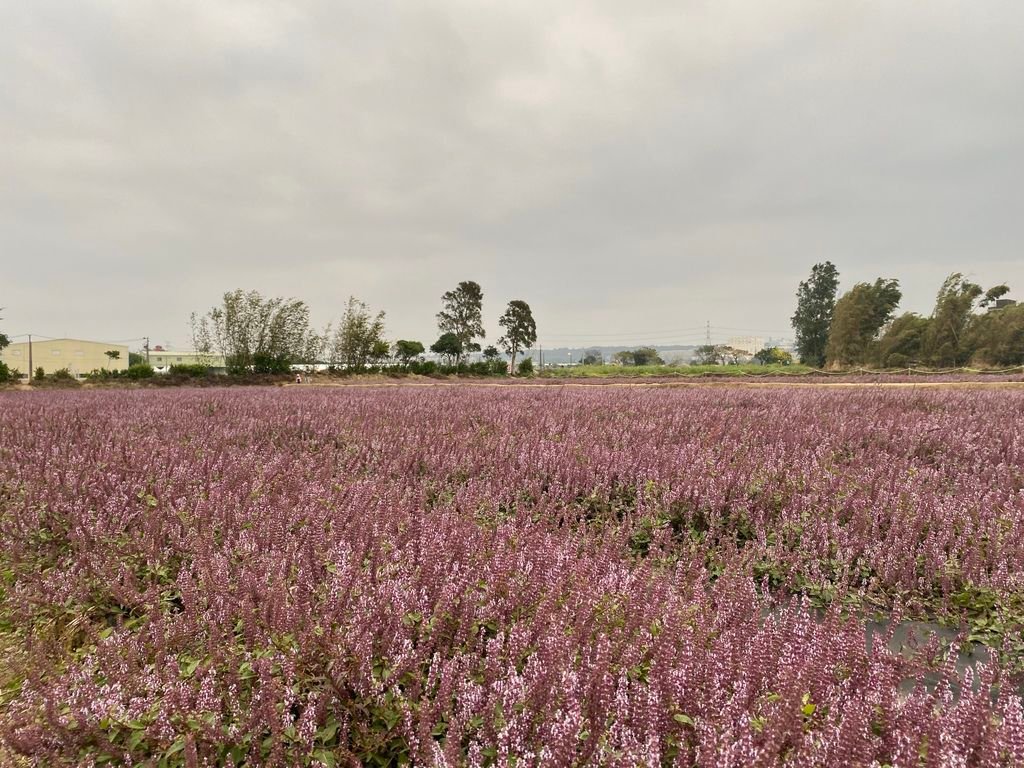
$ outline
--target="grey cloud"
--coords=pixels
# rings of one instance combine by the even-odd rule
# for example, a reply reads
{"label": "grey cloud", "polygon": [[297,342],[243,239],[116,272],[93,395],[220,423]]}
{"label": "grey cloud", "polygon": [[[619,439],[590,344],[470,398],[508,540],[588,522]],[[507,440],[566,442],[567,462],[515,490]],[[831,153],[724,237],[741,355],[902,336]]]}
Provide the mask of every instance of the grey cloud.
{"label": "grey cloud", "polygon": [[521,296],[535,306],[542,338],[563,334],[694,327],[703,323],[774,331],[787,328],[796,283],[816,260],[836,261],[846,284],[883,275],[902,279],[906,308],[926,312],[944,275],[955,269],[1024,290],[1019,182],[1024,168],[1024,50],[1024,6],[1004,0],[984,4],[891,2],[580,2],[189,2],[39,0],[0,8],[0,256],[4,264],[5,330],[113,338],[148,334],[184,342],[187,317],[235,286],[302,296],[325,323],[351,292],[388,311],[392,334],[430,339],[440,292],[468,277],[483,283],[492,327],[504,300]]}

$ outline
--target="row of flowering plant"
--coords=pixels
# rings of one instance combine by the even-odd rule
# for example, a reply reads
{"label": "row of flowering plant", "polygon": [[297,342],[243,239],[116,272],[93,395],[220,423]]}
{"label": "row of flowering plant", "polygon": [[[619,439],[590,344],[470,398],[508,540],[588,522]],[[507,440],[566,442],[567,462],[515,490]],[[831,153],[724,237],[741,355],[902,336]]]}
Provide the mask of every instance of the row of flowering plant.
{"label": "row of flowering plant", "polygon": [[[683,389],[402,387],[372,389],[55,392],[0,394],[0,632],[13,652],[0,676],[0,738],[6,750],[42,765],[606,766],[1024,765],[1024,725],[1019,678],[1024,567],[1024,394],[1016,390],[763,388],[704,387]],[[904,618],[939,620],[960,630],[951,647],[937,636],[898,642]],[[867,639],[864,622],[882,610],[890,617],[888,635]],[[979,642],[991,649],[986,661],[963,665]]]}

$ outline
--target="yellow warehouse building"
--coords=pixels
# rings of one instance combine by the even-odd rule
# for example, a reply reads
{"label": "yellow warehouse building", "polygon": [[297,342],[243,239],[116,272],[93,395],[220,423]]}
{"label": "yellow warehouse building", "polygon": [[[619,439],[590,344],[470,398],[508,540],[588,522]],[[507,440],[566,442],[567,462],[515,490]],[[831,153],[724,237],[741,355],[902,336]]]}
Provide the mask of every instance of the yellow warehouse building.
{"label": "yellow warehouse building", "polygon": [[[121,371],[128,368],[129,349],[125,345],[65,338],[31,341],[31,361],[28,341],[12,343],[0,352],[0,358],[9,368],[18,370],[22,376],[26,376],[41,367],[47,376],[65,368],[78,379],[95,370],[102,369]],[[106,352],[117,352],[117,357],[108,356]]]}

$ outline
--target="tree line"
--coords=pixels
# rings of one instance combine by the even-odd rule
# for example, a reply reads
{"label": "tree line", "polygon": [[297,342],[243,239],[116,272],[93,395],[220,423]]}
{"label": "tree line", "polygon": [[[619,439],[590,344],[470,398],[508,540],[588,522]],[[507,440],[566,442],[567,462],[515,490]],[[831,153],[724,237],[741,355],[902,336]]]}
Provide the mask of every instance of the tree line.
{"label": "tree line", "polygon": [[[193,345],[200,354],[223,356],[228,373],[286,373],[292,365],[325,362],[345,372],[361,372],[389,363],[411,370],[423,362],[426,349],[422,341],[406,339],[389,342],[385,336],[385,311],[374,311],[363,301],[350,296],[336,327],[317,330],[311,324],[309,306],[299,298],[265,297],[258,292],[238,289],[224,294],[221,302],[202,315],[194,313],[191,318]],[[437,316],[439,338],[428,348],[453,370],[464,366],[468,355],[482,351],[483,365],[491,373],[531,369],[529,357],[516,366],[517,358],[536,343],[536,324],[529,304],[521,299],[510,300],[498,322],[504,332],[494,345],[481,349],[480,340],[487,338],[483,323],[483,292],[478,282],[464,281],[441,296],[442,307]],[[501,353],[509,358],[507,369]]]}
{"label": "tree line", "polygon": [[948,276],[938,291],[934,307],[929,317],[910,312],[896,314],[902,295],[897,279],[879,278],[872,283],[860,282],[838,297],[839,272],[833,263],[826,261],[813,266],[808,279],[798,285],[796,310],[791,319],[795,334],[795,348],[802,362],[817,367],[843,368],[853,366],[895,368],[919,365],[938,368],[958,367],[970,364],[985,366],[1014,366],[1024,364],[1024,306],[1003,298],[1010,290],[1004,283],[985,289],[957,271]]}
{"label": "tree line", "polygon": [[[0,361],[0,382],[5,382],[12,378],[12,373],[8,366],[2,361]],[[4,333],[0,331],[0,352],[10,344],[10,338]]]}

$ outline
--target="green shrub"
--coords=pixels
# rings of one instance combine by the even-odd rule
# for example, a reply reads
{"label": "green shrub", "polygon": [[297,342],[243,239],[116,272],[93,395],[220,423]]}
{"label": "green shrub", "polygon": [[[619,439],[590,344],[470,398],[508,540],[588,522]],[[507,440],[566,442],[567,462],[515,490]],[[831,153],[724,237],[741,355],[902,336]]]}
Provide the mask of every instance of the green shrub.
{"label": "green shrub", "polygon": [[428,376],[437,374],[439,369],[437,363],[434,361],[415,361],[410,363],[408,369],[411,373]]}
{"label": "green shrub", "polygon": [[517,367],[518,373],[520,375],[532,375],[534,371],[533,360],[531,357],[526,357],[521,361]]}
{"label": "green shrub", "polygon": [[0,360],[0,382],[6,382],[11,380],[15,378],[10,368],[4,363]]}
{"label": "green shrub", "polygon": [[212,374],[212,369],[208,366],[197,364],[181,364],[170,366],[169,374],[172,375],[190,378],[201,378]]}
{"label": "green shrub", "polygon": [[149,364],[143,363],[132,365],[122,374],[130,379],[135,380],[150,378],[154,375],[154,370]]}
{"label": "green shrub", "polygon": [[65,367],[57,370],[51,375],[51,378],[58,381],[63,381],[74,380],[75,377],[72,374],[69,369]]}
{"label": "green shrub", "polygon": [[291,374],[291,362],[286,356],[262,354],[253,355],[250,359],[241,358],[236,356],[229,356],[226,360],[227,373],[232,376],[248,376],[252,374]]}
{"label": "green shrub", "polygon": [[34,379],[40,381],[45,380],[46,376],[44,369],[41,367],[37,367],[33,376]]}
{"label": "green shrub", "polygon": [[120,371],[114,371],[104,368],[99,369],[95,369],[85,376],[91,381],[100,381],[118,378]]}

